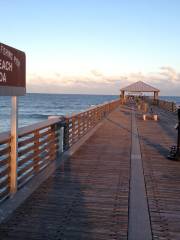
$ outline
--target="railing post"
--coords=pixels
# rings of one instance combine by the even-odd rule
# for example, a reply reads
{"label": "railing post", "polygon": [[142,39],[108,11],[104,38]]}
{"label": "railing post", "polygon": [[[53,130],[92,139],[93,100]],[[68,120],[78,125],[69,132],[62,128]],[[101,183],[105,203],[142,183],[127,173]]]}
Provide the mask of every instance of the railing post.
{"label": "railing post", "polygon": [[64,149],[63,150],[64,146],[64,125],[63,127],[61,123],[59,124],[58,125],[58,154],[61,154],[62,153]]}
{"label": "railing post", "polygon": [[18,100],[16,96],[13,96],[12,99],[12,104],[11,121],[11,153],[10,170],[10,191],[12,197],[16,192],[17,190],[17,167],[18,149]]}
{"label": "railing post", "polygon": [[64,139],[63,150],[68,150],[69,148],[69,119],[67,118],[65,119],[64,128]]}
{"label": "railing post", "polygon": [[88,129],[91,128],[91,112],[93,112],[89,110],[88,113]]}
{"label": "railing post", "polygon": [[53,116],[49,116],[48,119],[57,118],[59,119],[59,122],[58,123],[54,125],[53,129],[56,133],[57,130],[58,136],[58,149],[57,154],[61,154],[64,150],[64,135],[65,127],[64,129],[65,125],[65,120],[64,116],[59,117]]}
{"label": "railing post", "polygon": [[39,163],[40,159],[39,152],[39,132],[37,129],[34,133],[35,140],[34,141],[34,150],[35,156],[33,160],[33,164],[34,174],[37,174],[39,171]]}
{"label": "railing post", "polygon": [[82,123],[82,133],[83,131],[82,136],[86,131],[86,121],[85,114],[84,112],[81,116],[81,120],[80,121],[78,117],[78,124],[80,124],[81,125]]}

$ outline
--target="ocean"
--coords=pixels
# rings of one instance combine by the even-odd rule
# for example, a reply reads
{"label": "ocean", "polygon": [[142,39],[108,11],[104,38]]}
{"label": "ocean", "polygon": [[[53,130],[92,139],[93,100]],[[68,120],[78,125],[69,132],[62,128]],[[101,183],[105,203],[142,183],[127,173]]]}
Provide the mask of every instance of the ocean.
{"label": "ocean", "polygon": [[[113,100],[118,98],[118,96],[108,95],[92,95],[70,94],[45,94],[29,93],[24,96],[18,98],[19,106],[19,127],[21,127],[42,121],[47,120],[48,116],[61,115],[66,115],[80,112],[89,108],[96,105],[109,101]],[[11,102],[11,97],[4,97],[0,96],[0,132],[8,131],[10,128]]]}
{"label": "ocean", "polygon": [[[70,94],[41,94],[29,93],[25,95],[27,96],[19,97],[19,127],[21,127],[35,123],[45,120],[52,115],[65,115],[79,112],[87,109],[93,106],[109,101],[113,100],[118,98],[120,96],[114,95],[92,95]],[[11,102],[11,97],[4,97],[0,96],[0,132],[8,131],[10,128]],[[160,97],[160,99],[177,102],[175,103],[180,104],[180,97]]]}

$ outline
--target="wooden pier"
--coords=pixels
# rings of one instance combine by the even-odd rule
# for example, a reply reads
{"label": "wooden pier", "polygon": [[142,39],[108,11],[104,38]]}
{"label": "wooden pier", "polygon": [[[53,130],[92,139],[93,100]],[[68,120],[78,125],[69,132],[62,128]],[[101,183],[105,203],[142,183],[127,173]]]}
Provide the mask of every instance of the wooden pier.
{"label": "wooden pier", "polygon": [[[43,151],[38,147],[43,143],[37,139],[50,133],[48,140],[44,140],[46,149],[50,146],[51,151],[45,155],[46,160],[43,164],[43,156],[39,157],[25,165],[23,169],[19,170],[21,175],[25,170],[28,177],[36,179],[39,173],[47,175],[47,170],[50,165],[49,159],[61,158],[59,166],[21,205],[0,224],[0,240],[15,239],[19,240],[52,239],[66,240],[70,239],[105,240],[125,239],[134,240],[167,240],[180,239],[180,162],[167,160],[169,146],[176,143],[176,130],[173,128],[177,118],[176,114],[157,107],[155,109],[159,115],[159,121],[143,121],[142,115],[134,105],[120,105],[119,100],[108,105],[103,105],[84,113],[64,119],[64,143],[64,153],[58,153],[58,145],[60,132],[57,125],[58,119],[51,119],[49,123],[38,128],[24,129],[20,132],[20,138],[29,135],[29,139],[24,138],[21,145],[35,141],[36,150],[32,154],[36,156]],[[9,200],[13,204],[9,188],[0,207],[0,214],[4,213],[4,207]],[[63,157],[66,151],[70,150],[74,145],[78,145],[80,139],[86,139],[70,157]],[[18,180],[24,186],[18,185],[19,192],[32,181],[30,180],[25,183],[26,175],[22,175]],[[9,144],[8,135],[2,135],[1,144]],[[21,166],[31,158],[26,156],[24,161],[19,159]],[[20,157],[28,151],[21,150]],[[0,150],[5,154],[9,150]],[[10,185],[9,178],[5,181]],[[85,136],[91,132],[90,137]],[[28,148],[32,151],[32,145]],[[92,131],[96,125],[96,130]]]}

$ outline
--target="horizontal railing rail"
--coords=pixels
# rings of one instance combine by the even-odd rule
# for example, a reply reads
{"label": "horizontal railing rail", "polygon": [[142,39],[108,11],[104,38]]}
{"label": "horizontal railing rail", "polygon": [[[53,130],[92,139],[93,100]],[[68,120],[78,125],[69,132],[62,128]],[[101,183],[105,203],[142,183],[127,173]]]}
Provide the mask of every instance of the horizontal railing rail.
{"label": "horizontal railing rail", "polygon": [[[17,190],[24,186],[27,182],[48,166],[51,162],[57,159],[58,154],[69,149],[70,147],[80,139],[91,129],[120,104],[120,100],[118,100],[99,105],[74,115],[62,117],[54,117],[42,122],[18,129],[18,147],[17,170]],[[11,137],[9,132],[0,134],[0,202],[1,202],[8,198],[11,194]]]}
{"label": "horizontal railing rail", "polygon": [[162,100],[159,99],[154,101],[152,98],[148,97],[146,97],[145,100],[151,104],[154,104],[165,110],[172,112],[177,113],[177,107],[175,102],[173,102]]}
{"label": "horizontal railing rail", "polygon": [[175,103],[174,102],[170,102],[162,100],[158,100],[158,103],[157,103],[159,107],[160,107],[171,112],[177,112],[177,107]]}
{"label": "horizontal railing rail", "polygon": [[[60,123],[59,120],[52,119],[40,123],[34,124],[30,126],[24,127],[19,129],[18,138],[18,148],[17,171],[17,189],[21,188],[24,184],[39,172],[43,169],[53,160],[54,160],[57,154],[58,144],[58,131]],[[10,133],[4,133],[0,135],[0,201],[6,198],[10,195],[10,185],[11,163],[10,159],[11,145],[11,140]]]}
{"label": "horizontal railing rail", "polygon": [[69,116],[65,118],[65,122],[64,141],[64,150],[67,150],[83,136],[100,121],[120,104],[120,103],[119,99],[118,101],[113,101],[105,104],[99,105],[96,107],[91,108],[86,111],[80,113],[75,115]]}

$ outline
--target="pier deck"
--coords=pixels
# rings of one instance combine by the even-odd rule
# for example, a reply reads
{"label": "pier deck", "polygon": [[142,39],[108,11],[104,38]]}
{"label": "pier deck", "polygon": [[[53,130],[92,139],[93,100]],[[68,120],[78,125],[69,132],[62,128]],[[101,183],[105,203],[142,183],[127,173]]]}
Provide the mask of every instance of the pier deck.
{"label": "pier deck", "polygon": [[[176,121],[176,116],[159,109],[160,115],[160,121],[143,121],[139,114],[127,106],[116,109],[106,118],[98,129],[79,149],[72,157],[62,163],[52,176],[41,185],[13,214],[6,222],[0,225],[0,240],[11,239],[23,240],[34,239],[57,239],[61,240],[70,239],[94,239],[98,240],[113,239],[124,239],[141,240],[155,239],[159,240],[172,239],[180,239],[180,162],[170,161],[166,158],[169,146],[176,142],[176,135],[173,126]],[[135,165],[138,160],[138,167]],[[143,234],[147,234],[145,239]]]}

